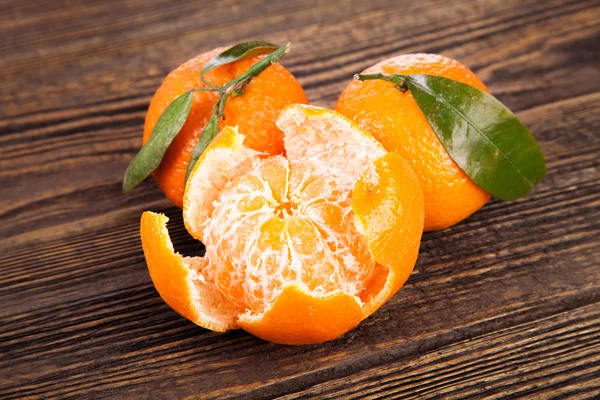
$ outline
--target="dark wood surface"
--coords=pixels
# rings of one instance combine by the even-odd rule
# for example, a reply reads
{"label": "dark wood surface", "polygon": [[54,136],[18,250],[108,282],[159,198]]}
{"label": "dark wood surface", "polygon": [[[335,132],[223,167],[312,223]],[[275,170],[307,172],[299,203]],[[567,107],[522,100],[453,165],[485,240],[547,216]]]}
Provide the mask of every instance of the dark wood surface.
{"label": "dark wood surface", "polygon": [[[106,2],[15,0],[0,2],[0,398],[271,398],[332,397],[481,398],[599,398],[600,390],[600,7],[598,1],[531,0],[422,1],[384,1],[186,2],[137,0]],[[139,218],[144,209],[164,212],[172,218],[170,227],[177,250],[192,255],[201,251],[183,227],[179,210],[169,204],[151,180],[126,197],[119,192],[122,173],[140,145],[143,119],[151,96],[167,73],[186,59],[213,48],[258,36],[276,42],[293,41],[293,49],[283,62],[303,84],[313,104],[331,107],[352,74],[386,57],[409,52],[434,52],[454,57],[471,67],[530,128],[547,158],[548,175],[531,196],[513,202],[492,201],[465,222],[443,232],[425,234],[417,266],[408,283],[387,305],[348,334],[324,345],[289,347],[267,343],[240,331],[220,335],[197,327],[175,314],[158,296],[147,273],[138,234]]]}

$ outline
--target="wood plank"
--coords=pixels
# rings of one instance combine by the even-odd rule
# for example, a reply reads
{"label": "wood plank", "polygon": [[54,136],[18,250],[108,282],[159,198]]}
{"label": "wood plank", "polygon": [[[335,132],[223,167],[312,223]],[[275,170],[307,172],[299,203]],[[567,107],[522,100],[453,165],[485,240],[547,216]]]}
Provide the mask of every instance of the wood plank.
{"label": "wood plank", "polygon": [[[180,16],[187,29],[151,38],[152,46],[143,41],[148,32],[133,25],[128,35],[117,22],[98,32],[107,36],[97,42],[69,40],[58,40],[54,47],[46,48],[50,56],[40,58],[38,53],[26,57],[27,63],[43,62],[44,67],[27,73],[21,66],[15,70],[22,78],[18,80],[7,80],[3,86],[2,109],[7,115],[20,114],[23,104],[34,110],[68,106],[77,107],[99,97],[117,99],[130,94],[146,99],[156,88],[165,74],[175,66],[198,53],[229,41],[237,41],[261,28],[259,34],[270,31],[269,40],[286,41],[292,34],[297,44],[285,63],[316,96],[338,93],[352,74],[387,56],[405,52],[441,52],[458,58],[477,71],[480,66],[486,68],[483,78],[487,83],[494,74],[506,75],[506,66],[511,64],[510,73],[515,89],[527,85],[530,89],[547,90],[550,85],[537,79],[532,65],[546,67],[546,58],[562,58],[577,46],[591,45],[600,10],[593,1],[555,1],[550,2],[526,1],[521,3],[497,1],[444,8],[445,13],[439,13],[444,2],[436,1],[415,2],[404,1],[393,7],[385,7],[382,1],[362,2],[355,4],[335,3],[328,7],[306,5],[300,13],[290,9],[290,18],[298,18],[285,23],[286,30],[281,30],[281,20],[277,25],[251,4],[245,9],[246,19],[242,21],[232,18],[238,28],[216,38],[211,29],[198,30],[198,21],[191,17],[189,22],[183,17],[189,10],[183,9]],[[574,50],[572,56],[582,63],[577,67],[589,74],[598,69],[594,59]],[[75,52],[82,50],[91,53],[74,60],[68,56],[53,63],[49,58],[63,47]],[[70,79],[69,97],[61,96],[63,88],[60,78],[73,76],[63,64],[76,65],[77,80]],[[173,21],[166,19],[151,26],[156,33],[173,29]],[[584,77],[560,72],[565,85]],[[197,11],[211,21],[224,10],[217,8],[211,12]],[[106,47],[116,39],[127,42],[123,48]],[[403,23],[381,24],[382,17]],[[15,50],[16,43],[8,42],[6,51]],[[337,76],[335,88],[331,88],[332,74]],[[148,65],[150,69],[140,69],[138,65]],[[28,82],[27,78],[35,74],[36,79]],[[114,65],[119,65],[119,74],[115,73]],[[344,31],[353,35],[339,35]],[[40,23],[29,26],[45,26]],[[504,84],[497,88],[507,89]],[[125,18],[117,13],[116,18]],[[268,29],[276,25],[278,29]]]}
{"label": "wood plank", "polygon": [[410,359],[386,364],[360,372],[349,377],[332,380],[279,398],[283,399],[316,398],[351,398],[358,395],[366,399],[396,398],[413,399],[453,398],[460,399],[471,397],[491,399],[532,397],[537,398],[594,398],[600,396],[600,326],[600,303],[595,303],[587,306],[497,331],[490,334],[468,339]]}

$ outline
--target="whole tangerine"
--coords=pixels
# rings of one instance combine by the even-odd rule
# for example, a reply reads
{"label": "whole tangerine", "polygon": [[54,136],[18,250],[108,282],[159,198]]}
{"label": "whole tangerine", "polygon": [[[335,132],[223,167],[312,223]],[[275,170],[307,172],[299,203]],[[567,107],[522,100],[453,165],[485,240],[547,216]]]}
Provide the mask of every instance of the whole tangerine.
{"label": "whole tangerine", "polygon": [[[416,103],[410,91],[402,92],[396,88],[393,83],[381,80],[355,81],[350,83],[341,94],[335,107],[336,111],[348,117],[370,132],[387,150],[399,153],[410,165],[420,179],[425,201],[425,216],[424,231],[433,231],[447,228],[463,220],[479,209],[490,199],[491,195],[474,183],[451,158]],[[440,76],[467,84],[488,92],[487,88],[475,74],[460,62],[444,56],[429,54],[406,54],[384,60],[365,70],[363,74],[381,73],[386,74],[423,74]]]}

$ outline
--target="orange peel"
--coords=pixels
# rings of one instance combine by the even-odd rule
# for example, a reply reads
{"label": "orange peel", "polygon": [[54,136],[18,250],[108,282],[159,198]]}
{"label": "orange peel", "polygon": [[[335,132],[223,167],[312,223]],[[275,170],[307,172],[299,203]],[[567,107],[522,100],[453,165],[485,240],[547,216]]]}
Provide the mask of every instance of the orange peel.
{"label": "orange peel", "polygon": [[388,153],[371,135],[343,116],[333,111],[305,105],[290,105],[281,112],[276,124],[284,133],[285,156],[267,156],[244,146],[244,136],[234,128],[224,128],[207,148],[192,172],[186,188],[183,213],[186,227],[194,237],[204,242],[207,250],[205,257],[183,257],[174,251],[166,226],[167,217],[147,211],[142,217],[141,236],[151,278],[162,298],[177,312],[200,326],[216,331],[241,328],[263,339],[282,344],[308,344],[331,340],[347,332],[385,303],[407,281],[416,261],[424,220],[423,196],[417,177],[407,163],[395,153]]}
{"label": "orange peel", "polygon": [[144,253],[151,278],[155,287],[165,302],[179,314],[200,326],[214,331],[221,332],[239,328],[233,311],[228,308],[228,302],[205,277],[203,273],[208,263],[205,258],[197,257],[184,257],[175,252],[167,230],[168,216],[151,212],[144,212],[141,219],[140,229]]}

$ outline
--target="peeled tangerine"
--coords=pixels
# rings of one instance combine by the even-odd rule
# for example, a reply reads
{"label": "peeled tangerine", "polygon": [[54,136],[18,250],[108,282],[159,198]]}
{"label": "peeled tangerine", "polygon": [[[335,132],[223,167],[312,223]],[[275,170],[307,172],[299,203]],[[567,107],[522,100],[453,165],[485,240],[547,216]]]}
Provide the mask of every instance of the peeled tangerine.
{"label": "peeled tangerine", "polygon": [[263,339],[282,344],[307,344],[331,340],[347,332],[385,303],[407,280],[416,262],[424,220],[423,194],[417,178],[406,162],[396,153],[389,153],[368,133],[335,111],[303,105],[291,105],[282,111],[276,124],[284,133],[285,156],[268,156],[244,146],[244,136],[232,127],[225,127],[206,149],[192,172],[185,191],[183,213],[185,224],[191,235],[206,245],[206,257],[184,257],[175,253],[166,228],[167,216],[145,211],[141,221],[141,238],[151,277],[162,298],[177,312],[200,326],[219,332],[241,328]]}

